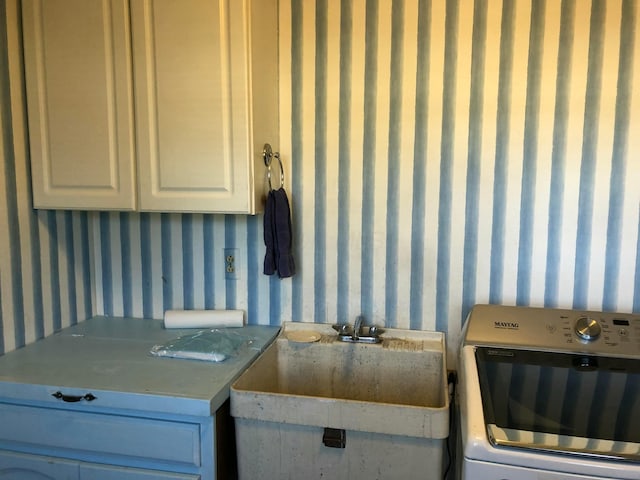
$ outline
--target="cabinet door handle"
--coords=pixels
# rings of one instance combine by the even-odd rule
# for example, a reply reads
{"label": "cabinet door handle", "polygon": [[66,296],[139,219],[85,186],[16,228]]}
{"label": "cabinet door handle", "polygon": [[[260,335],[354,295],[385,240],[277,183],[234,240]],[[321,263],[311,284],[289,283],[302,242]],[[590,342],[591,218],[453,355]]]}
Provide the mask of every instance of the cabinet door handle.
{"label": "cabinet door handle", "polygon": [[53,392],[52,396],[65,402],[77,402],[82,400],[91,401],[95,400],[97,397],[91,393],[88,393],[84,395],[77,395],[79,396],[71,395],[66,395],[59,391],[58,391],[54,393]]}

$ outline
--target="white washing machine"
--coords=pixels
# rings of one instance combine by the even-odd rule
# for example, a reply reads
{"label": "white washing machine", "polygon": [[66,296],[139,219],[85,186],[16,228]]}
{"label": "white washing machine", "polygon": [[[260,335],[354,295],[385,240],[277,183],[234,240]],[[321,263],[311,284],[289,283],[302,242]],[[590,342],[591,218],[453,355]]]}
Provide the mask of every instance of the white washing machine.
{"label": "white washing machine", "polygon": [[467,320],[460,350],[458,382],[459,420],[459,475],[462,480],[640,480],[640,315],[491,305],[478,305],[473,308]]}

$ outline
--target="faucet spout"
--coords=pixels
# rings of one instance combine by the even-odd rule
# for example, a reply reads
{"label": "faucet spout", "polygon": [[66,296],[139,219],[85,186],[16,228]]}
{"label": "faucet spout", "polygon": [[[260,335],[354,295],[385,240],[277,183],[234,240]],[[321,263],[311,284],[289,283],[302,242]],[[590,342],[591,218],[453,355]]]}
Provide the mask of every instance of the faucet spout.
{"label": "faucet spout", "polygon": [[363,316],[359,315],[356,319],[354,323],[352,337],[353,341],[358,341],[361,331],[363,320]]}

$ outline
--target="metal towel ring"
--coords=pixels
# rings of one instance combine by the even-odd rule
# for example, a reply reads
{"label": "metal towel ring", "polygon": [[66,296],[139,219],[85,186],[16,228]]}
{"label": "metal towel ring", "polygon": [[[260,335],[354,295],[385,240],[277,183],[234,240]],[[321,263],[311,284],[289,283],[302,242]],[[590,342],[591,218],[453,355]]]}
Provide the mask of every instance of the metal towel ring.
{"label": "metal towel ring", "polygon": [[271,181],[272,173],[271,166],[273,157],[277,159],[280,171],[280,186],[277,188],[283,188],[284,186],[285,178],[283,165],[280,156],[278,152],[273,152],[270,144],[266,143],[263,148],[263,160],[267,168],[267,178],[269,186],[269,190],[273,192],[272,179]]}

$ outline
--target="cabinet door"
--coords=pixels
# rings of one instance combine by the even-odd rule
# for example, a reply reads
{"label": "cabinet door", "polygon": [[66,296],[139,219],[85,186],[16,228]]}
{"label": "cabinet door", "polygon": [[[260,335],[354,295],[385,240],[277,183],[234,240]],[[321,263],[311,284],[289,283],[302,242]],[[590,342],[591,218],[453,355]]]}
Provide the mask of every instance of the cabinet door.
{"label": "cabinet door", "polygon": [[0,451],[0,480],[77,480],[79,477],[79,467],[78,462],[75,462],[48,457],[43,457],[3,451]]}
{"label": "cabinet door", "polygon": [[136,468],[116,467],[105,465],[81,464],[80,469],[80,480],[199,480],[201,475],[169,472],[163,472],[155,470],[145,470]]}
{"label": "cabinet door", "polygon": [[40,208],[114,209],[129,210],[135,208],[135,179],[132,87],[131,82],[129,9],[127,0],[24,0],[23,7],[25,70],[31,153],[34,206]]}
{"label": "cabinet door", "polygon": [[140,209],[150,211],[193,211],[253,213],[253,167],[248,89],[248,15],[245,0],[131,0],[131,7],[134,66]]}

